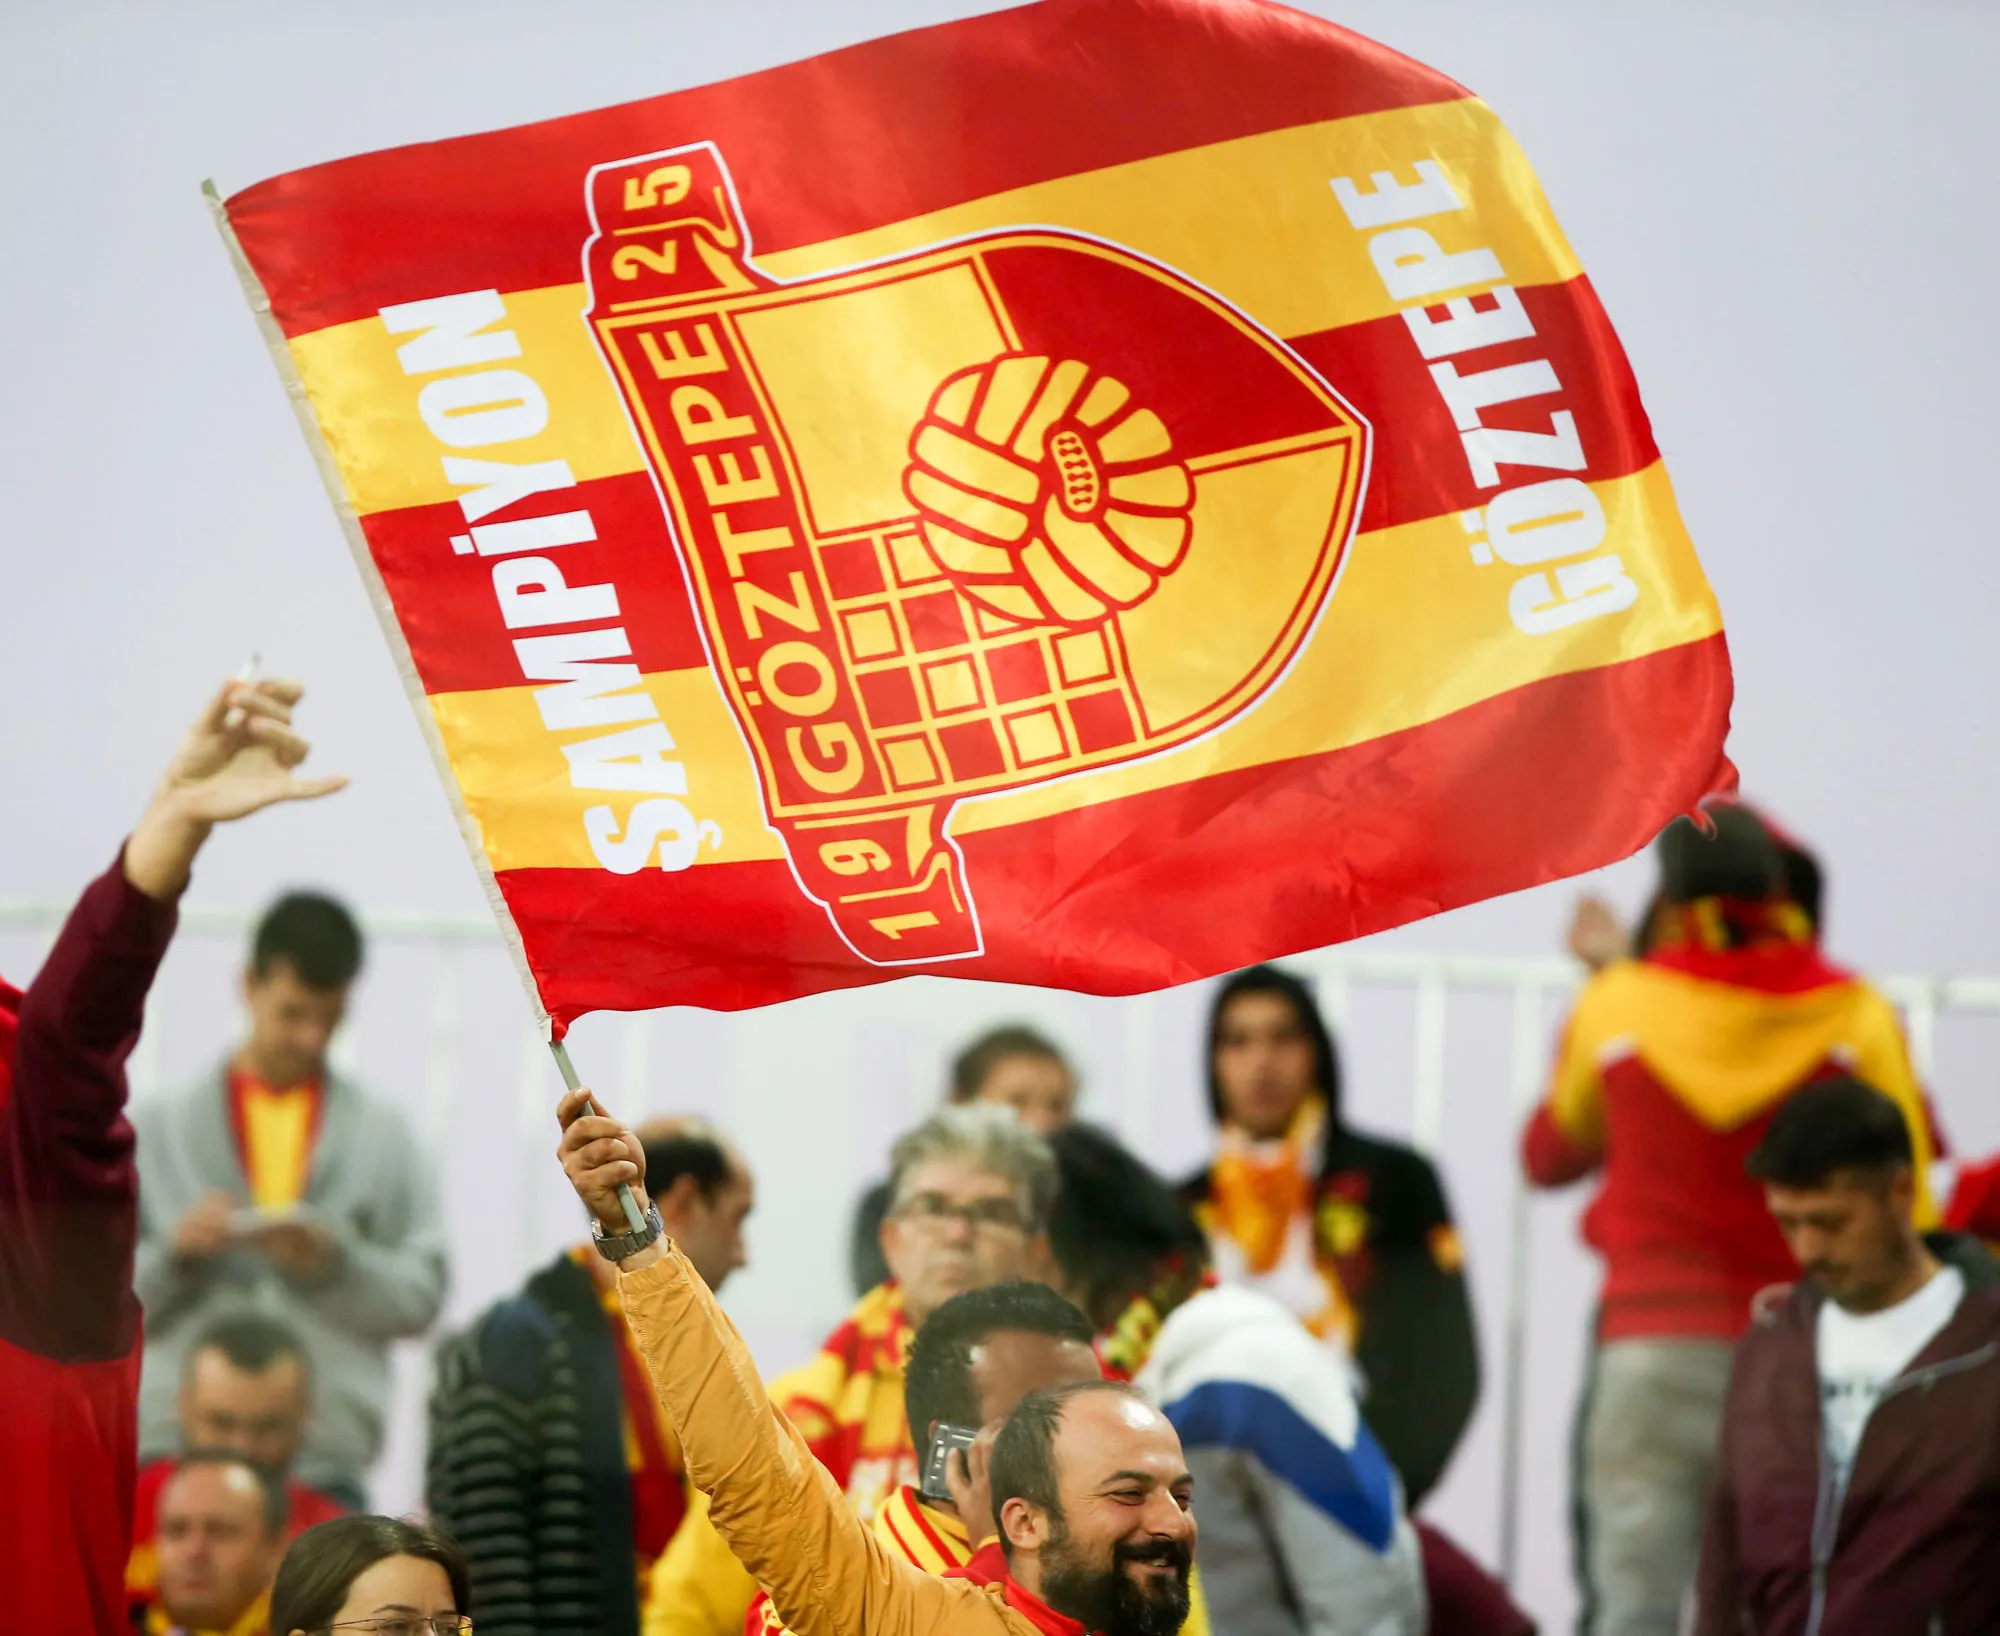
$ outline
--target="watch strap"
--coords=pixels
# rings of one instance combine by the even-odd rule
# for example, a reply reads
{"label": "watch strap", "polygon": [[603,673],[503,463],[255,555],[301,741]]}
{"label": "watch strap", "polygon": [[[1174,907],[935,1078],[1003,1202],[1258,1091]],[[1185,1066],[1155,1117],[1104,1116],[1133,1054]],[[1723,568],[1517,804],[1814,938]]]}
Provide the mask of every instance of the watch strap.
{"label": "watch strap", "polygon": [[664,1224],[655,1202],[648,1200],[644,1230],[615,1234],[608,1233],[593,1219],[592,1230],[595,1247],[601,1256],[614,1263],[621,1262],[664,1237]]}

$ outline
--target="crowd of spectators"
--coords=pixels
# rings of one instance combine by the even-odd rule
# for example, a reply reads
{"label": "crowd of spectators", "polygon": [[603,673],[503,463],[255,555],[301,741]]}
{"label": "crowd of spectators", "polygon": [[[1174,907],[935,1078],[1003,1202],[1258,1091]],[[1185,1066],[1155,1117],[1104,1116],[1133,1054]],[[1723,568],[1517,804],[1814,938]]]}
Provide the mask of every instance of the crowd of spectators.
{"label": "crowd of spectators", "polygon": [[[1437,1169],[1347,1117],[1337,1045],[1306,982],[1273,966],[1237,973],[1213,992],[1204,1062],[1215,1148],[1198,1173],[1174,1183],[1078,1113],[1079,1078],[1057,1042],[1016,1024],[971,1040],[948,1067],[941,1107],[899,1138],[850,1231],[856,1303],[805,1364],[763,1386],[716,1299],[743,1264],[758,1180],[727,1136],[690,1116],[630,1128],[571,1096],[560,1155],[591,1226],[522,1285],[432,1345],[424,1520],[370,1516],[365,1488],[387,1421],[390,1344],[433,1329],[447,1293],[436,1162],[396,1107],[331,1070],[327,1054],[366,955],[354,918],[330,898],[288,893],[260,921],[242,974],[246,1035],[213,1069],[125,1117],[123,1067],[192,862],[215,824],[338,786],[301,777],[290,683],[229,686],[206,709],[112,869],[86,892],[28,993],[0,990],[0,1545],[21,1591],[18,1629],[263,1636],[584,1633],[600,1636],[924,1636],[1005,1629],[1012,1636],[1409,1636],[1532,1631],[1500,1582],[1422,1514],[1474,1415],[1481,1363],[1461,1244]],[[1586,903],[1572,942],[1589,967],[1521,1150],[1533,1186],[1595,1185],[1583,1232],[1604,1263],[1572,1471],[1584,1636],[1982,1632],[2000,1627],[2000,1272],[1980,1237],[2000,1235],[2000,1164],[1965,1163],[1947,1212],[1930,1191],[1941,1138],[1887,999],[1821,952],[1824,883],[1817,859],[1751,808],[1727,805],[1661,835],[1658,891],[1634,931]],[[614,1192],[628,1182],[650,1202],[649,1230],[633,1234]]]}

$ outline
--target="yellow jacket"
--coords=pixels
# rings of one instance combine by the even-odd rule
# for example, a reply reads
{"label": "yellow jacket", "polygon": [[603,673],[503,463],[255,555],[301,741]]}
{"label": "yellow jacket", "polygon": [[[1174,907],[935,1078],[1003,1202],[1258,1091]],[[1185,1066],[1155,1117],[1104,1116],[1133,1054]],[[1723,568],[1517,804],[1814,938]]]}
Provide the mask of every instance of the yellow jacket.
{"label": "yellow jacket", "polygon": [[768,1590],[775,1611],[797,1636],[1051,1636],[1078,1629],[1013,1586],[983,1586],[927,1574],[884,1546],[766,1392],[747,1349],[700,1279],[674,1249],[667,1247],[656,1262],[619,1278],[625,1310],[661,1402],[681,1434],[690,1481],[709,1497],[709,1520],[739,1562]]}
{"label": "yellow jacket", "polygon": [[[916,1463],[903,1408],[904,1371],[910,1328],[898,1288],[886,1283],[867,1293],[809,1363],[774,1380],[769,1391],[864,1521],[871,1519],[902,1483],[915,1479]],[[645,1599],[643,1636],[741,1636],[757,1587],[713,1527],[697,1483],[686,1518],[652,1569]]]}

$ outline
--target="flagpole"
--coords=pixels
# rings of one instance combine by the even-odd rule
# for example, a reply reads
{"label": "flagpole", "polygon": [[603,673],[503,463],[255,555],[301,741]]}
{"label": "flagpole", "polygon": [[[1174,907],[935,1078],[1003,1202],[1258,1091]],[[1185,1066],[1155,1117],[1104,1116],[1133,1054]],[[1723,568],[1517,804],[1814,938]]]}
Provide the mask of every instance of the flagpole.
{"label": "flagpole", "polygon": [[[245,252],[214,182],[205,180],[201,188],[256,323],[283,384],[365,586],[484,893],[528,997],[538,1030],[548,1043],[567,1089],[582,1089],[577,1073],[542,1001],[519,932],[494,875],[477,823],[465,803],[415,664],[334,457],[322,431],[286,339],[272,313],[269,298]],[[619,1196],[628,1223],[634,1232],[643,1231],[647,1221],[628,1185],[620,1185]]]}
{"label": "flagpole", "polygon": [[[567,1089],[573,1093],[583,1088],[563,1041],[552,1038],[549,1042],[551,1052]],[[631,1232],[640,1233],[646,1229],[647,1221],[629,1184],[620,1183],[618,1196]],[[588,1105],[590,1113],[602,1114],[593,1099]]]}

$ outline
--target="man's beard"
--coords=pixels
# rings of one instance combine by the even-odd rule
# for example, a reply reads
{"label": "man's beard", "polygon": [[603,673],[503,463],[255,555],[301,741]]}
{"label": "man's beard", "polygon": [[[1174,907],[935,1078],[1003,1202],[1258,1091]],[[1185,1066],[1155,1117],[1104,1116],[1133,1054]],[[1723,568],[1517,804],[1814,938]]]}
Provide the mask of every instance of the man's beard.
{"label": "man's beard", "polygon": [[[1054,1610],[1076,1620],[1100,1636],[1177,1636],[1189,1614],[1191,1552],[1183,1542],[1156,1538],[1141,1544],[1121,1540],[1114,1545],[1108,1570],[1090,1561],[1070,1543],[1067,1528],[1058,1522],[1054,1536],[1042,1551],[1042,1599]],[[1127,1572],[1127,1564],[1137,1562],[1169,1563],[1177,1569],[1175,1577],[1146,1585]]]}

